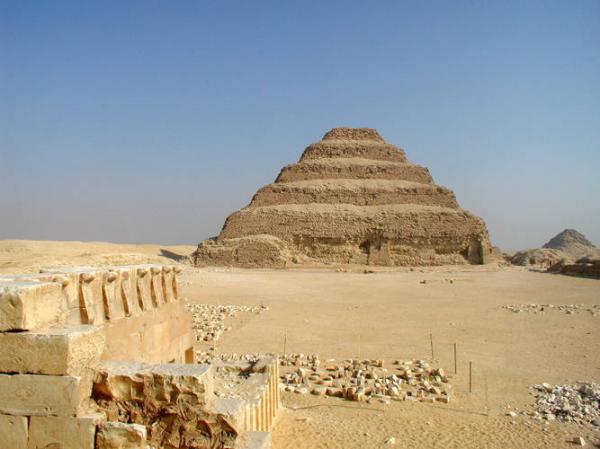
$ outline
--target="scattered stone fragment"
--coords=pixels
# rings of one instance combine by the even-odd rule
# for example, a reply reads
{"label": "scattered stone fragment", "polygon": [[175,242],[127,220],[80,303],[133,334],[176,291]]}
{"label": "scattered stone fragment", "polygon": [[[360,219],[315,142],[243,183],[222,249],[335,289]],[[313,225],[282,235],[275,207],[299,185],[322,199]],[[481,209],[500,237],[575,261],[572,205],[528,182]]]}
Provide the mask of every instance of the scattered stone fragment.
{"label": "scattered stone fragment", "polygon": [[265,305],[256,306],[224,305],[197,304],[192,304],[188,306],[192,316],[193,322],[192,326],[196,334],[196,340],[200,342],[217,342],[225,331],[230,331],[231,327],[225,327],[225,319],[233,317],[239,313],[255,313],[259,314],[269,309]]}
{"label": "scattered stone fragment", "polygon": [[502,306],[503,309],[508,310],[514,313],[519,313],[524,312],[536,314],[542,314],[548,312],[555,312],[564,313],[570,315],[587,312],[594,316],[600,316],[600,304],[594,304],[590,305],[582,304],[555,305],[551,304],[512,304]]}
{"label": "scattered stone fragment", "polygon": [[[280,388],[284,391],[300,394],[312,394],[318,396],[335,397],[353,401],[377,401],[383,404],[388,404],[392,401],[407,401],[422,400],[430,402],[450,403],[452,388],[443,369],[438,367],[432,367],[426,360],[395,360],[393,369],[384,368],[385,361],[381,359],[368,359],[322,360],[318,354],[291,353],[278,356],[281,367]],[[242,361],[253,363],[266,355],[257,353],[247,354],[198,352],[197,359],[200,363],[208,363],[216,359],[226,362]],[[276,354],[265,354],[272,357]]]}
{"label": "scattered stone fragment", "polygon": [[563,422],[572,422],[578,424],[583,424],[592,423],[596,420],[600,420],[600,385],[593,383],[580,383],[573,385],[552,385],[544,382],[543,384],[530,386],[531,393],[535,395],[536,399],[534,406],[533,416],[538,419],[544,419],[548,421],[557,420]]}
{"label": "scattered stone fragment", "polygon": [[396,443],[396,438],[394,437],[389,437],[385,440],[384,444],[389,445],[395,445]]}

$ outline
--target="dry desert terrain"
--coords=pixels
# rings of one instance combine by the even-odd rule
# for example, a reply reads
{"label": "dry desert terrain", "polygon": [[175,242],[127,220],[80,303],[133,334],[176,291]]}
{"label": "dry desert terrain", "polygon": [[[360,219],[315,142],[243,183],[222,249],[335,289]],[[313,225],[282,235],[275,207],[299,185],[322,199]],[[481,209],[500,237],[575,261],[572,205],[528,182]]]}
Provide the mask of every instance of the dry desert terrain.
{"label": "dry desert terrain", "polygon": [[[408,402],[360,403],[334,398],[284,393],[284,406],[273,432],[273,448],[361,448],[392,447],[384,442],[390,437],[396,438],[395,448],[570,448],[572,438],[581,436],[589,443],[600,437],[597,427],[538,420],[521,413],[531,411],[534,399],[527,387],[532,384],[562,384],[583,381],[600,382],[600,314],[586,310],[600,307],[600,280],[531,272],[520,268],[487,266],[482,267],[399,270],[377,270],[365,273],[360,266],[345,272],[334,267],[297,270],[255,270],[212,268],[197,269],[187,265],[182,276],[183,294],[195,303],[269,306],[265,313],[239,313],[226,324],[232,328],[217,343],[218,353],[283,352],[284,334],[288,352],[317,353],[323,358],[383,358],[392,372],[394,359],[431,359],[431,333],[434,345],[434,363],[448,371],[455,394],[449,404]],[[71,242],[0,241],[0,272],[30,272],[49,265],[97,265],[139,263],[145,260],[178,262],[195,248],[191,246],[170,247]],[[584,305],[571,314],[547,306],[544,311],[515,313],[501,306],[517,304]],[[468,391],[468,362],[472,362],[472,393]],[[457,343],[457,374],[454,374],[453,345]],[[506,416],[509,410],[516,410],[517,417]],[[199,344],[200,351],[209,345]]]}

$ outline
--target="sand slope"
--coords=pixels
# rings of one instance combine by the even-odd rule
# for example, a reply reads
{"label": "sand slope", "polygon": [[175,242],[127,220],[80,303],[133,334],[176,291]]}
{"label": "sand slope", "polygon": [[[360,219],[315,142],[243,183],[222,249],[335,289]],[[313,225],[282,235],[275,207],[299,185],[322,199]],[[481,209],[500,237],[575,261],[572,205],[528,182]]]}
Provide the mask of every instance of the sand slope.
{"label": "sand slope", "polygon": [[17,240],[0,240],[0,273],[28,273],[35,272],[44,267],[71,266],[102,266],[147,263],[164,263],[173,264],[189,254],[194,250],[194,246],[170,246],[150,245],[117,244],[101,242],[51,241]]}

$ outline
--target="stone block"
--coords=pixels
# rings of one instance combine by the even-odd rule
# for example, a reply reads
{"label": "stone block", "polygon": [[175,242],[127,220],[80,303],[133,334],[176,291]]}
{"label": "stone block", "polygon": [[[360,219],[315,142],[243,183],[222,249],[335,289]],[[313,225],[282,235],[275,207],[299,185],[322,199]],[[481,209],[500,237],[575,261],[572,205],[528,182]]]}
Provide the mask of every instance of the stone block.
{"label": "stone block", "polygon": [[181,395],[188,395],[195,396],[199,404],[206,404],[213,397],[214,389],[213,378],[210,365],[161,364],[153,365],[131,362],[107,362],[102,363],[95,376],[93,389],[95,397],[101,396],[121,401],[142,401],[151,400],[157,403],[172,403]]}
{"label": "stone block", "polygon": [[28,421],[27,417],[6,415],[0,415],[0,449],[27,449],[28,431]]}
{"label": "stone block", "polygon": [[93,382],[93,396],[110,398],[119,401],[142,401],[144,397],[144,384],[143,373],[148,369],[149,365],[144,363],[133,362],[105,361],[96,371]]}
{"label": "stone block", "polygon": [[104,317],[108,320],[112,320],[122,318],[125,316],[125,310],[121,292],[120,279],[121,275],[118,271],[109,270],[103,273],[102,295],[104,310]]}
{"label": "stone block", "polygon": [[161,307],[165,303],[163,281],[163,266],[150,266],[151,284],[151,295],[153,306],[156,308]]}
{"label": "stone block", "polygon": [[169,403],[174,401],[179,394],[188,394],[196,397],[199,404],[206,404],[213,398],[214,392],[214,386],[213,377],[210,365],[194,365],[163,363],[164,364],[152,365],[145,376],[145,395],[152,398],[158,402],[165,402]]}
{"label": "stone block", "polygon": [[119,277],[116,285],[119,291],[120,300],[122,305],[124,316],[128,317],[136,315],[141,311],[138,298],[137,279],[137,266],[115,266],[110,267],[111,271],[118,273]]}
{"label": "stone block", "polygon": [[152,301],[152,289],[151,282],[152,276],[150,272],[149,266],[138,266],[136,269],[136,283],[138,303],[139,308],[142,312],[153,308]]}
{"label": "stone block", "polygon": [[29,439],[27,449],[95,449],[95,442],[96,428],[103,418],[101,414],[81,417],[54,417],[32,416],[30,420],[29,431]]}
{"label": "stone block", "polygon": [[104,272],[101,270],[90,269],[81,271],[79,277],[80,297],[79,295],[80,307],[82,310],[83,324],[100,324],[106,321],[106,315],[103,286],[104,282]]}
{"label": "stone block", "polygon": [[99,426],[96,439],[96,449],[146,449],[147,430],[145,426],[138,424],[129,424],[117,422],[108,422]]}
{"label": "stone block", "polygon": [[91,393],[91,377],[58,376],[44,375],[18,374],[10,375],[0,374],[0,413],[15,415],[66,416],[74,416],[83,409]]}
{"label": "stone block", "polygon": [[271,432],[252,431],[248,431],[250,432],[245,432],[240,436],[236,442],[236,449],[271,449]]}
{"label": "stone block", "polygon": [[165,302],[173,302],[175,299],[173,285],[174,279],[173,279],[175,275],[174,268],[170,266],[165,266],[162,273],[163,277],[162,281],[163,287],[163,293]]}
{"label": "stone block", "polygon": [[220,397],[216,397],[211,402],[207,410],[210,414],[220,415],[224,416],[227,420],[235,429],[238,433],[245,429],[246,407],[246,402],[240,399]]}
{"label": "stone block", "polygon": [[58,268],[48,268],[43,270],[46,274],[63,277],[68,280],[66,289],[69,307],[69,324],[98,324],[105,321],[105,307],[103,299],[103,289],[104,277],[107,269],[94,268],[88,267],[71,267],[65,268],[62,267]]}
{"label": "stone block", "polygon": [[45,331],[33,331],[0,333],[0,372],[11,373],[81,376],[87,369],[93,368],[98,363],[104,349],[104,336],[100,329],[94,326],[85,325],[74,328],[66,329],[49,329]]}
{"label": "stone block", "polygon": [[64,323],[66,318],[67,302],[61,284],[52,282],[22,281],[24,282],[6,282],[0,284],[0,332],[15,330],[34,330],[53,325]]}
{"label": "stone block", "polygon": [[[83,323],[82,315],[82,310],[80,304],[80,298],[79,273],[72,268],[44,268],[39,276],[45,276],[45,281],[53,280],[55,281],[60,280],[63,286],[63,290],[67,298],[68,316],[67,323],[70,325],[78,325]],[[79,270],[84,269],[92,269],[87,267],[80,267]]]}

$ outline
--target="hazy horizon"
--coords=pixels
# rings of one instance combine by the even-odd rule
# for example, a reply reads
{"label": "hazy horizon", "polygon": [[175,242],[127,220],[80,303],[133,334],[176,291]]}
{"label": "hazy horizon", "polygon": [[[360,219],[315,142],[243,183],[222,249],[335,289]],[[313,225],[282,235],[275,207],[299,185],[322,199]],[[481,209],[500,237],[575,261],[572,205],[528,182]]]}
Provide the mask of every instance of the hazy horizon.
{"label": "hazy horizon", "polygon": [[600,2],[489,2],[482,6],[471,2],[380,2],[376,7],[360,2],[306,2],[295,3],[261,2],[188,3],[175,6],[151,2],[104,2],[100,4],[2,2],[0,13],[0,239],[99,241],[122,243],[193,244],[218,233],[227,215],[248,204],[257,189],[273,181],[282,167],[297,161],[304,148],[335,126],[375,127],[387,141],[405,149],[410,161],[428,167],[436,183],[453,189],[460,206],[486,220],[493,244],[507,250],[538,247],[565,228],[575,228],[598,246],[600,242],[600,50]]}

